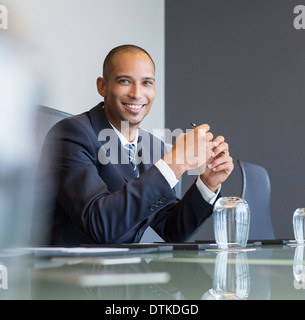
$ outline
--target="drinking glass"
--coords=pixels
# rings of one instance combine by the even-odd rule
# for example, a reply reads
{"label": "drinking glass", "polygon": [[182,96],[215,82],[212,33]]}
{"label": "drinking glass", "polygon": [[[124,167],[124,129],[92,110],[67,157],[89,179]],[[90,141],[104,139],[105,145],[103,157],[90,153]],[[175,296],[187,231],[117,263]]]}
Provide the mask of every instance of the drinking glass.
{"label": "drinking glass", "polygon": [[305,208],[299,208],[297,209],[296,209],[293,215],[293,227],[295,239],[298,244],[300,244],[305,243]]}
{"label": "drinking glass", "polygon": [[222,197],[217,200],[214,206],[213,217],[213,222],[215,239],[219,249],[237,248],[246,247],[248,238],[250,221],[250,212],[249,207],[247,203],[244,199],[237,197]]}

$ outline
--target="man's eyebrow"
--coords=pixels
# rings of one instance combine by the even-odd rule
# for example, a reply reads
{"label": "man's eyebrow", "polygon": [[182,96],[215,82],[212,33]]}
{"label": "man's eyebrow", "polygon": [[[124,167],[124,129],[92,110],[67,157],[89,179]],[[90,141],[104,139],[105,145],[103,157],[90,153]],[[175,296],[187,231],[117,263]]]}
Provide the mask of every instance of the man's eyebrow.
{"label": "man's eyebrow", "polygon": [[[120,75],[115,78],[117,80],[121,78],[133,79],[132,78],[130,75]],[[146,77],[143,77],[144,80],[151,80],[155,81],[155,78],[153,77],[149,77],[150,76]]]}
{"label": "man's eyebrow", "polygon": [[147,80],[151,80],[155,81],[155,78],[153,77],[144,77],[143,79]]}
{"label": "man's eyebrow", "polygon": [[123,78],[126,79],[132,79],[132,77],[127,75],[120,75],[116,77],[115,76],[115,81],[119,81],[118,80]]}
{"label": "man's eyebrow", "polygon": [[116,79],[123,78],[133,78],[131,76],[127,75],[120,75],[116,77]]}

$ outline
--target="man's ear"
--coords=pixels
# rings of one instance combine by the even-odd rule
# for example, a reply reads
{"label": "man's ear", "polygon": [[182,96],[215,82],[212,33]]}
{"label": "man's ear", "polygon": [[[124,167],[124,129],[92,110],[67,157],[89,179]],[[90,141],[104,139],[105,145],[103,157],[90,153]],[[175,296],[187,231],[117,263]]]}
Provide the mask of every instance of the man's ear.
{"label": "man's ear", "polygon": [[104,97],[106,97],[106,80],[104,78],[100,77],[98,78],[97,79],[97,89],[100,95]]}

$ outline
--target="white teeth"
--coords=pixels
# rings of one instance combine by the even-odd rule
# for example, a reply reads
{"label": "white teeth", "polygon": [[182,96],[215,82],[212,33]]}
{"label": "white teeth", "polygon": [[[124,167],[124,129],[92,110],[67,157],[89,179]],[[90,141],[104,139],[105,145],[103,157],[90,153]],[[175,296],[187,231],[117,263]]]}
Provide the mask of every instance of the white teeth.
{"label": "white teeth", "polygon": [[142,105],[133,105],[125,104],[126,107],[133,109],[140,109],[144,106]]}

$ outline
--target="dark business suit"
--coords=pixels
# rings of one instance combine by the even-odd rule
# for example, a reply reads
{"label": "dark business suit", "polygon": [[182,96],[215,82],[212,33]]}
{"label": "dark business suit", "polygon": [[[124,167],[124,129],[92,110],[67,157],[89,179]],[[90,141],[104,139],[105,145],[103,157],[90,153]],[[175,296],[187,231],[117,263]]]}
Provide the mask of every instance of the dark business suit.
{"label": "dark business suit", "polygon": [[[166,242],[179,242],[187,240],[200,226],[203,221],[212,213],[212,206],[203,199],[194,183],[180,201],[160,171],[154,165],[153,154],[160,152],[159,159],[164,155],[164,144],[149,133],[143,130],[139,130],[139,143],[143,142],[140,152],[144,163],[139,166],[141,174],[139,178],[135,178],[133,170],[130,164],[112,163],[114,155],[125,161],[120,142],[117,136],[117,145],[109,148],[110,143],[99,134],[103,128],[114,132],[106,117],[101,103],[87,112],[61,121],[51,129],[46,139],[44,147],[44,166],[48,166],[49,173],[54,182],[52,194],[55,206],[51,216],[51,244],[60,245],[77,245],[87,243],[126,243],[139,242],[146,228],[150,225]],[[100,164],[104,158],[112,160],[107,164]]]}

